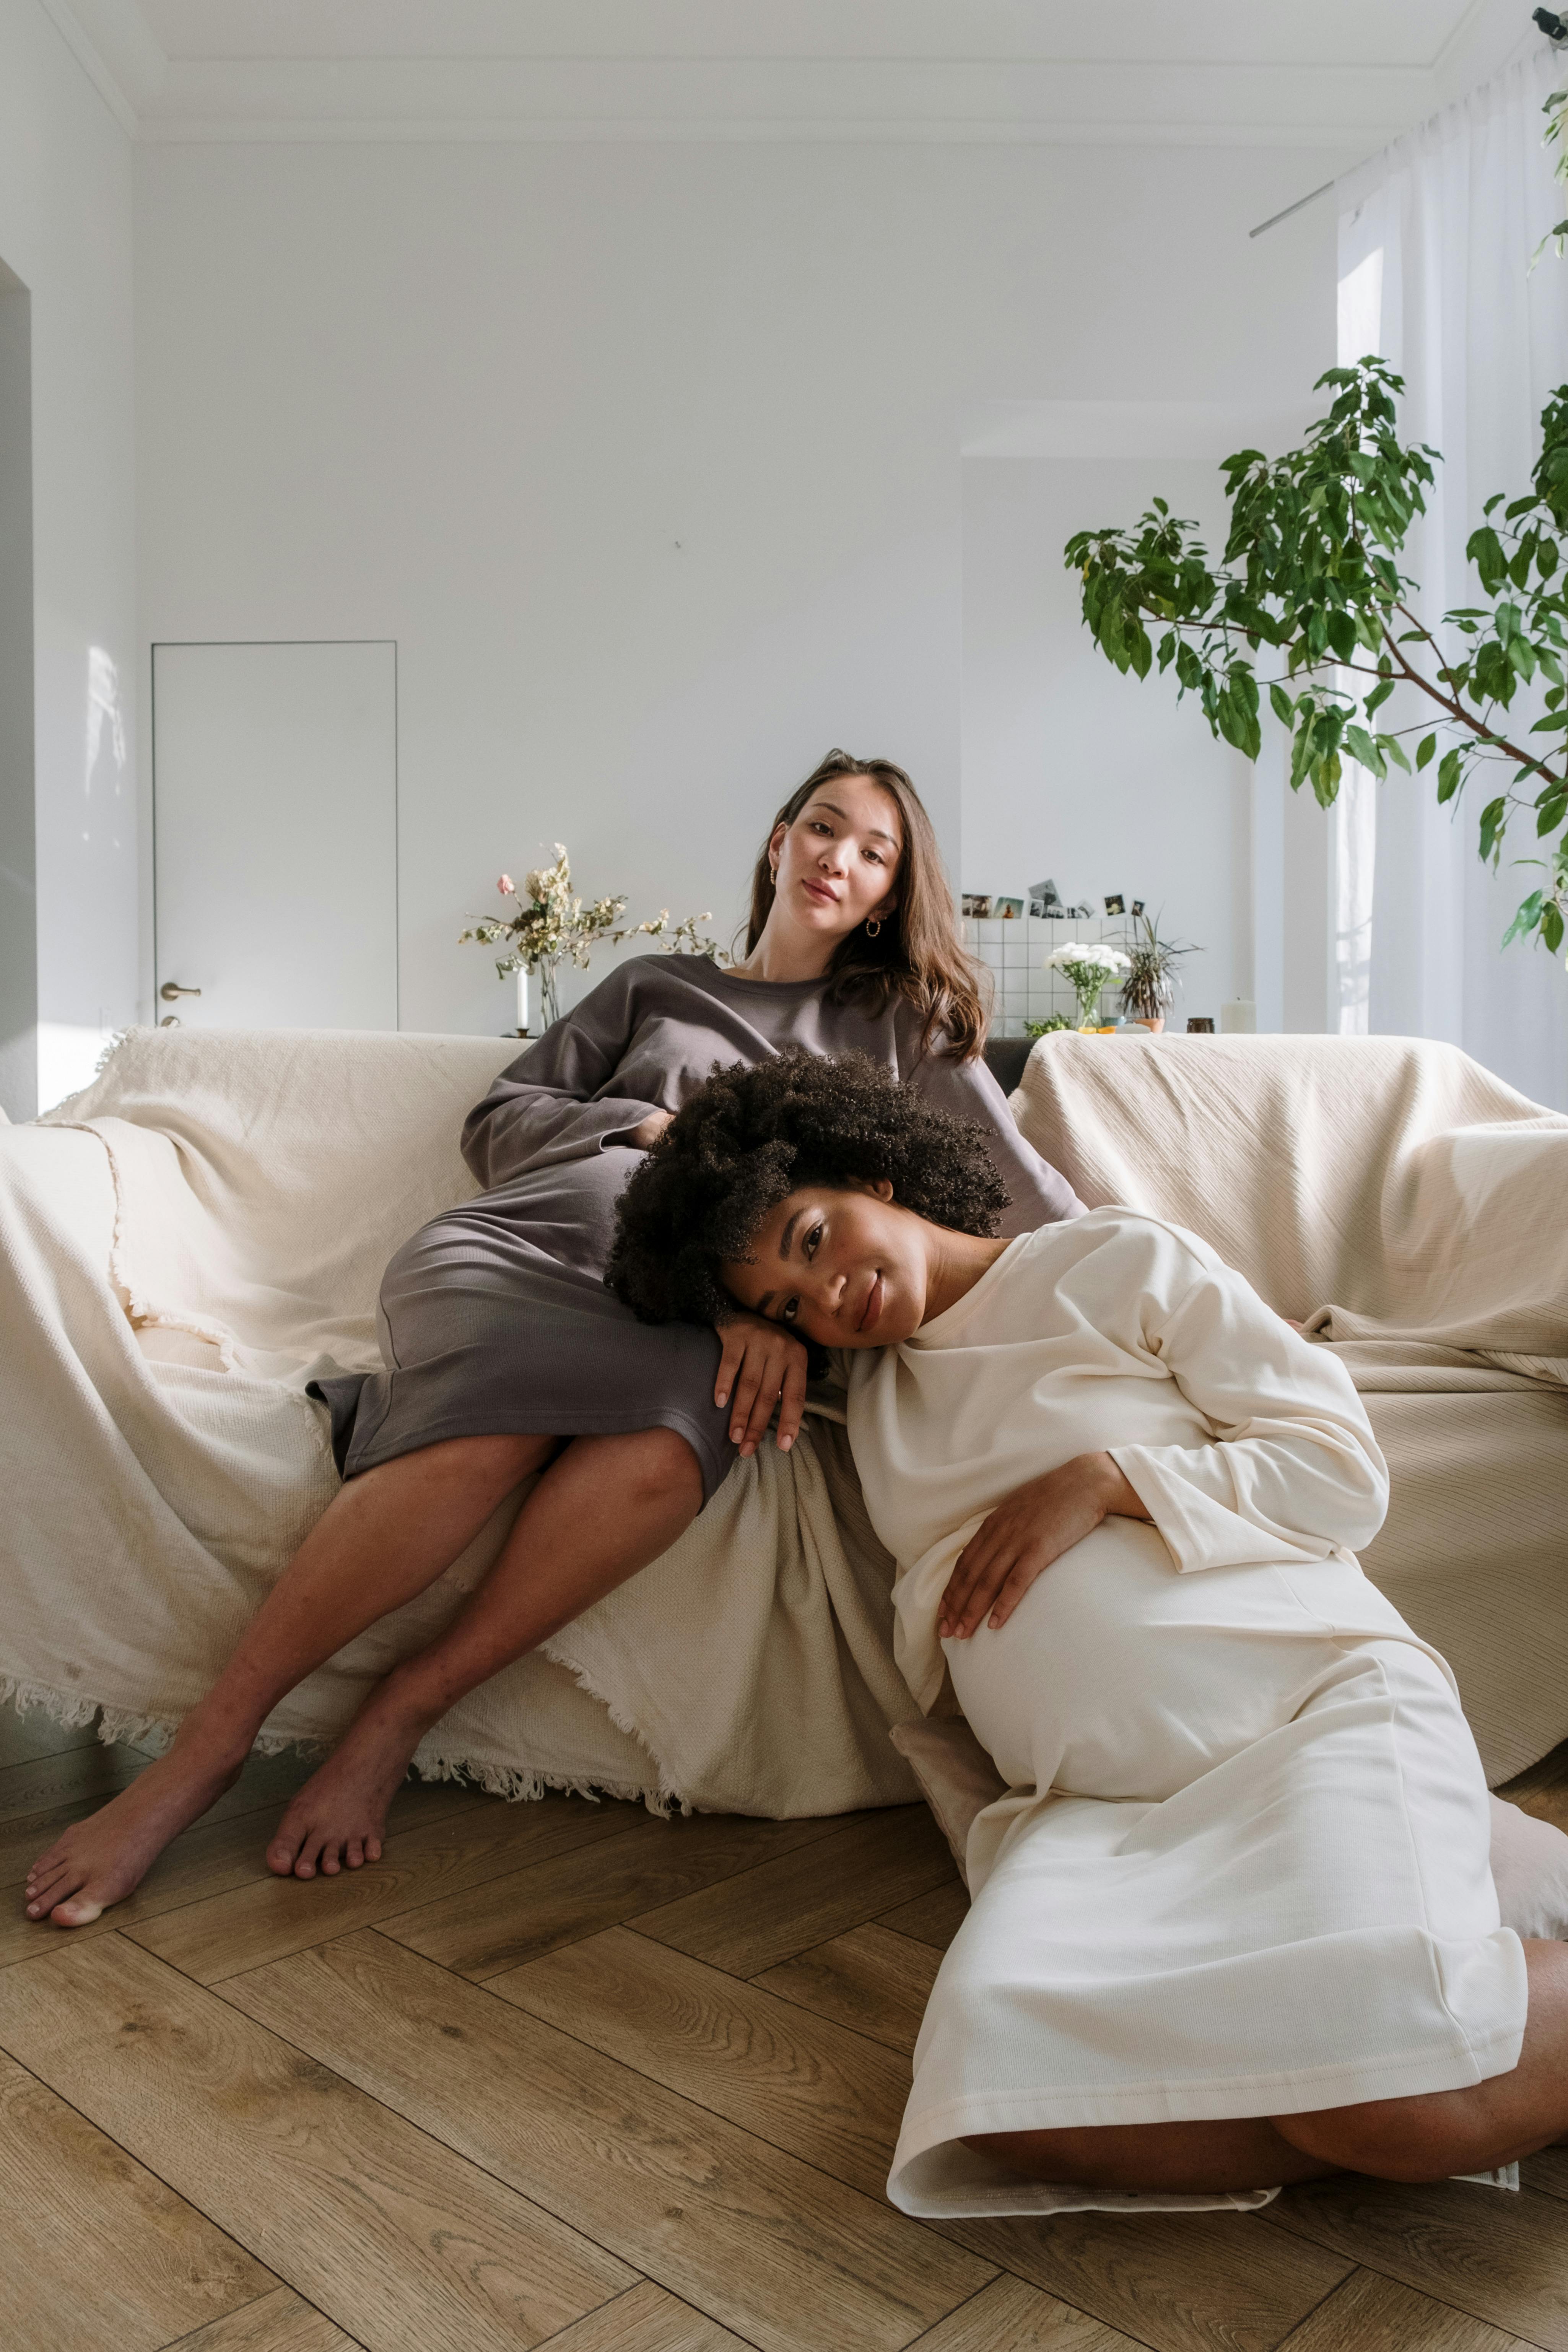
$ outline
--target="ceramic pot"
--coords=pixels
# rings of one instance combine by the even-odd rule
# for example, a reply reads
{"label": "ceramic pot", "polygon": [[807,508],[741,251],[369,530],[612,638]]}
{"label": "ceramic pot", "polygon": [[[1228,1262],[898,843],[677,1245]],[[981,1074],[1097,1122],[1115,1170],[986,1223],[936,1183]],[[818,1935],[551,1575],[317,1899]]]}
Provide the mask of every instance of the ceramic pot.
{"label": "ceramic pot", "polygon": [[1131,1024],[1144,1028],[1153,1034],[1162,1034],[1165,1026],[1165,1016],[1160,1015],[1148,1018],[1135,1017]]}

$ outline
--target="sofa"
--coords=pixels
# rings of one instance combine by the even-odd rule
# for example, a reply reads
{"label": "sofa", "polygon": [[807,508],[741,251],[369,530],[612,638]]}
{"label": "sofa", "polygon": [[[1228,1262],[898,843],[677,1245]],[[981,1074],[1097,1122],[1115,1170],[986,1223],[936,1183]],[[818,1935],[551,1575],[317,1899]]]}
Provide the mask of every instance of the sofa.
{"label": "sofa", "polygon": [[[463,1116],[513,1050],[500,1041],[345,1033],[233,1034],[132,1030],[89,1087],[34,1123],[0,1129],[0,1436],[8,1503],[0,1541],[0,1696],[147,1743],[167,1738],[336,1486],[323,1411],[304,1394],[310,1378],[375,1363],[374,1301],[381,1266],[410,1230],[474,1188],[457,1150]],[[1363,1562],[1421,1633],[1449,1656],[1494,1785],[1568,1737],[1568,1120],[1528,1104],[1451,1047],[1392,1039],[1096,1037],[1058,1032],[1030,1052],[1010,1106],[1023,1130],[1092,1203],[1116,1199],[1193,1228],[1347,1364],[1394,1474],[1391,1513]],[[562,1786],[785,1818],[908,1801],[916,1784],[888,1733],[917,1713],[892,1664],[889,1560],[865,1517],[832,1382],[815,1390],[805,1433],[788,1456],[764,1445],[662,1559],[451,1712],[415,1759],[427,1776],[462,1773],[512,1797]],[[353,1643],[279,1706],[262,1747],[331,1741],[380,1673],[445,1624],[495,1557],[523,1489],[428,1592]]]}

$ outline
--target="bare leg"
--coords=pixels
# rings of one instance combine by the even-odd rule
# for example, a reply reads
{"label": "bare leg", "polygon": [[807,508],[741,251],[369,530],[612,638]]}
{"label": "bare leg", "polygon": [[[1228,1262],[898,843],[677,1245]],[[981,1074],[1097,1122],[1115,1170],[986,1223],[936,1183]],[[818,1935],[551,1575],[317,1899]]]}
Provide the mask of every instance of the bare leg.
{"label": "bare leg", "polygon": [[385,1810],[420,1739],[458,1701],[667,1550],[697,1516],[703,1497],[696,1456],[683,1437],[659,1426],[631,1435],[579,1437],[567,1447],[533,1489],[489,1577],[451,1627],[431,1647],[395,1668],[372,1694],[331,1758],[290,1802],[267,1855],[275,1873],[308,1877],[378,1853]]}
{"label": "bare leg", "polygon": [[349,1482],[323,1514],[248,1628],[211,1692],[184,1719],[170,1750],[108,1806],[68,1830],[35,1864],[26,1885],[26,1914],[68,1926],[83,1925],[132,1891],[167,1843],[208,1808],[237,1776],[268,1713],[300,1679],[370,1623],[426,1589],[458,1556],[508,1492],[550,1456],[557,1439],[502,1435],[449,1441],[407,1454]]}
{"label": "bare leg", "polygon": [[1345,2170],[1394,2181],[1428,2183],[1513,2162],[1568,2136],[1568,1943],[1526,1940],[1530,2008],[1520,2061],[1511,2072],[1464,2089],[1288,2116],[1209,2123],[1171,2123],[975,2136],[965,2142],[1037,2181],[1135,2191],[1218,2194],[1303,2181]]}
{"label": "bare leg", "polygon": [[964,2145],[993,2156],[1026,2178],[1038,2182],[1147,2193],[1229,2195],[1322,2177],[1341,2168],[1291,2147],[1268,2119],[1258,2118],[1051,2129],[973,2136]]}
{"label": "bare leg", "polygon": [[1523,1944],[1529,1979],[1529,2005],[1521,2057],[1513,2070],[1464,2089],[1274,2118],[1279,2132],[1297,2149],[1321,2155],[1341,2168],[1395,2181],[1424,2182],[1499,2167],[1534,2153],[1568,2135],[1568,1942],[1526,1939]]}

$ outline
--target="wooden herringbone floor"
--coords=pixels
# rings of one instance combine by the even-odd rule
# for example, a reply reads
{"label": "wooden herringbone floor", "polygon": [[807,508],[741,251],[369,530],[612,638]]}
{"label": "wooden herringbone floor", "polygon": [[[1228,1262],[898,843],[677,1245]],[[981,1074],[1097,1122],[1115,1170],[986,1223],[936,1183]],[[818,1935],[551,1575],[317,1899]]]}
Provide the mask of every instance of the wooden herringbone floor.
{"label": "wooden herringbone floor", "polygon": [[[518,1807],[447,1786],[406,1789],[383,1864],[334,1882],[277,1883],[263,1871],[260,1849],[281,1797],[303,1774],[294,1762],[254,1763],[209,1819],[178,1842],[133,1901],[74,1936],[25,1921],[17,1885],[33,1853],[146,1760],[9,1714],[0,1717],[0,2345],[14,2352],[483,2352],[544,2344],[558,2352],[1506,2352],[1521,2343],[1568,2352],[1568,2147],[1527,2164],[1524,2193],[1337,2182],[1290,2193],[1264,2214],[921,2225],[882,2197],[921,2005],[964,1898],[923,1809],[789,1824],[708,1817],[662,1823],[635,1807],[560,1799]],[[1563,1804],[1542,1773],[1540,1811]]]}

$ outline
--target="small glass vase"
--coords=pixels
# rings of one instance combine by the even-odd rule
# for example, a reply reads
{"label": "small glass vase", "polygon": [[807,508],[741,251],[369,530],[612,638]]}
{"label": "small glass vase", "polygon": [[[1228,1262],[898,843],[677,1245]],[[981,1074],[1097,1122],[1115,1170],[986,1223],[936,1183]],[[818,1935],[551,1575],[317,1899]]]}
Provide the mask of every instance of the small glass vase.
{"label": "small glass vase", "polygon": [[1100,1000],[1105,985],[1103,976],[1076,985],[1077,1007],[1077,1025],[1079,1030],[1097,1030],[1102,1025],[1100,1013]]}

